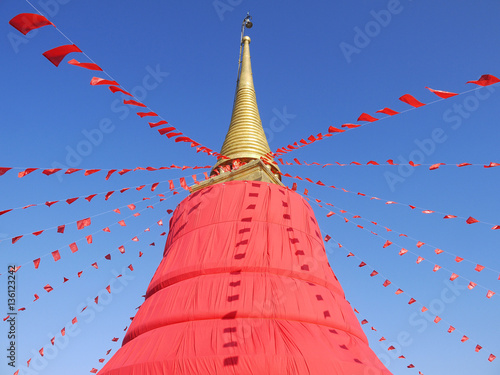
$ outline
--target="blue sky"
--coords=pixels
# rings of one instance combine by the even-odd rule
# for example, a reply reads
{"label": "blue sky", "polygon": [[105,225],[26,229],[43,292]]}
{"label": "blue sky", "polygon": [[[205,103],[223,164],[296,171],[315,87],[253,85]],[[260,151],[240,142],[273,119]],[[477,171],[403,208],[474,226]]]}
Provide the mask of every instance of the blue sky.
{"label": "blue sky", "polygon": [[[150,107],[186,135],[218,151],[228,127],[236,77],[241,21],[249,10],[253,17],[251,53],[260,114],[272,150],[345,123],[355,123],[359,115],[388,107],[401,112],[411,107],[397,99],[409,93],[425,104],[440,99],[424,87],[462,93],[478,87],[467,82],[488,73],[500,77],[498,3],[493,1],[438,2],[427,0],[324,2],[223,0],[202,2],[44,1],[32,2],[72,41],[126,89],[137,94]],[[282,171],[363,193],[366,197],[286,178],[285,184],[299,183],[299,192],[307,187],[310,196],[334,204],[337,214],[327,219],[325,210],[312,203],[323,232],[344,245],[340,250],[331,240],[326,246],[330,262],[350,301],[377,331],[365,330],[373,349],[394,374],[499,373],[500,361],[488,362],[489,353],[499,354],[498,295],[486,300],[484,287],[498,292],[499,234],[487,223],[500,224],[500,203],[496,196],[500,177],[498,168],[443,166],[431,172],[427,165],[500,162],[498,149],[499,85],[476,90],[349,131],[285,155],[282,159],[324,163],[343,163],[393,160],[404,164],[412,158],[426,165],[408,169],[401,166],[282,166]],[[169,214],[186,194],[170,196],[167,181],[204,170],[137,171],[105,180],[105,173],[43,176],[38,170],[20,180],[15,169],[1,176],[0,210],[145,185],[142,191],[115,192],[106,202],[101,194],[88,203],[82,198],[69,206],[65,203],[16,210],[0,217],[0,283],[7,289],[6,271],[9,264],[24,265],[17,274],[17,305],[27,307],[18,317],[17,364],[32,358],[32,374],[87,374],[109,350],[120,347],[110,339],[122,336],[162,256]],[[0,167],[115,169],[143,167],[212,165],[215,159],[161,136],[105,87],[88,85],[93,76],[108,78],[103,74],[68,65],[69,58],[90,62],[83,54],[71,54],[56,68],[41,55],[45,51],[69,42],[52,27],[44,27],[24,37],[7,23],[16,14],[34,11],[27,2],[9,0],[0,3],[3,83]],[[28,235],[14,245],[4,239],[78,220],[92,216],[92,226],[79,232],[72,223],[62,235],[51,229],[37,237]],[[46,353],[44,362],[34,354],[75,317],[79,320],[73,331]],[[443,220],[443,214],[424,214],[405,205],[386,205],[384,201],[393,201],[466,218],[472,216],[485,223],[466,225],[463,219]],[[419,304],[407,305],[410,296],[437,312],[444,322],[430,323],[419,312]],[[119,274],[124,275],[103,305],[92,303]],[[479,285],[470,291],[462,277],[450,283],[448,269]],[[463,344],[459,333],[446,333],[449,322],[471,339]],[[434,254],[436,247],[471,261],[456,263],[450,254]],[[53,263],[49,253],[59,248],[62,259]],[[67,245],[77,240],[80,250],[71,255]],[[1,343],[7,345],[7,324],[3,323]],[[14,373],[2,357],[1,373]],[[93,233],[94,244],[83,245],[84,236]],[[44,256],[38,270],[33,270],[32,260]],[[475,262],[488,267],[480,273],[474,271]],[[394,283],[388,289],[381,286],[386,277]],[[416,265],[416,253],[429,260]],[[399,257],[401,246],[413,252]],[[42,288],[48,283],[55,288],[48,294]],[[338,209],[348,210],[346,224]],[[119,245],[125,245],[126,254],[118,254]],[[407,360],[394,358],[393,353],[406,355]],[[157,194],[165,193],[167,199],[160,203]],[[382,249],[386,237],[394,244]],[[478,353],[473,350],[477,343],[485,348]],[[383,276],[368,276],[374,268]],[[371,266],[359,268],[360,258]],[[396,296],[394,285],[406,292]],[[153,193],[149,187],[156,182],[161,182]],[[427,244],[417,249],[415,239]],[[369,221],[351,219],[358,214]],[[359,258],[345,257],[350,250]],[[432,273],[433,264],[444,268]],[[134,212],[125,206],[136,203]],[[390,343],[398,349],[388,353]],[[109,225],[111,234],[100,230]],[[111,262],[102,258],[111,252]],[[4,297],[0,311],[7,309]],[[100,269],[89,266],[96,260]],[[35,292],[41,299],[32,303]],[[123,219],[127,227],[116,224]]]}

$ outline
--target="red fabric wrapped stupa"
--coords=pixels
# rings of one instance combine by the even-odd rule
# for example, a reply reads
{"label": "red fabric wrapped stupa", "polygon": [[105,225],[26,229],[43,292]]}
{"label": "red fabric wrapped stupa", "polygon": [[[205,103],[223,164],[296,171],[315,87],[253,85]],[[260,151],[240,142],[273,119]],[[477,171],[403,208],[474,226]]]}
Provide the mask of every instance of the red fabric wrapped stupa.
{"label": "red fabric wrapped stupa", "polygon": [[242,37],[242,57],[230,126],[221,150],[221,156],[211,172],[211,178],[191,187],[192,194],[181,202],[172,216],[164,256],[147,290],[146,300],[137,313],[124,339],[122,348],[115,354],[101,371],[102,375],[390,375],[369,347],[367,340],[328,262],[321,234],[311,207],[301,196],[283,186],[280,180],[280,172],[272,157],[259,116],[250,62],[249,36]]}
{"label": "red fabric wrapped stupa", "polygon": [[160,374],[219,375],[229,374],[248,375],[266,374],[287,375],[390,375],[370,348],[366,338],[328,262],[319,228],[312,209],[300,195],[284,187],[269,183],[252,181],[231,181],[204,188],[186,198],[173,213],[163,259],[148,288],[146,300],[139,310],[126,335],[122,347],[99,373],[103,375],[156,375]]}

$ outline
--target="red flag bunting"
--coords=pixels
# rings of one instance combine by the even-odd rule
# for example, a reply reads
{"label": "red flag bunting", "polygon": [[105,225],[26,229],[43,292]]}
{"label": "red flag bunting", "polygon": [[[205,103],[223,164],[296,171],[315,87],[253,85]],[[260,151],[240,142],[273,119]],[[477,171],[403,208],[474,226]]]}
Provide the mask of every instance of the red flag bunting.
{"label": "red flag bunting", "polygon": [[342,124],[341,127],[349,128],[350,129],[359,127],[362,125],[356,124]]}
{"label": "red flag bunting", "polygon": [[358,118],[357,121],[361,121],[374,122],[378,120],[378,119],[373,117],[370,115],[366,113],[362,113]]}
{"label": "red flag bunting", "polygon": [[12,243],[13,244],[14,244],[18,241],[24,236],[22,235],[14,237],[13,237],[11,241]]}
{"label": "red flag bunting", "polygon": [[477,85],[484,86],[486,86],[494,84],[500,82],[500,79],[494,76],[489,74],[484,74],[486,75],[482,75],[479,80],[468,81],[467,83],[473,83]]}
{"label": "red flag bunting", "polygon": [[479,222],[480,221],[470,216],[466,221],[467,224],[471,224]]}
{"label": "red flag bunting", "polygon": [[376,113],[382,113],[386,114],[390,116],[392,116],[399,113],[399,112],[393,110],[389,108],[384,108],[381,110],[376,111]]}
{"label": "red flag bunting", "polygon": [[345,132],[345,130],[343,129],[339,129],[335,127],[331,126],[330,126],[328,130],[329,133],[341,132]]}
{"label": "red flag bunting", "polygon": [[116,81],[108,80],[97,77],[93,77],[90,82],[90,85],[118,85],[118,83]]}
{"label": "red flag bunting", "polygon": [[[168,122],[164,120],[161,120],[161,121],[154,123],[150,122],[147,124],[149,124],[151,128],[162,125],[168,124]],[[175,128],[172,128],[172,130],[175,130]],[[162,134],[161,131],[160,134]]]}
{"label": "red flag bunting", "polygon": [[61,170],[60,168],[56,168],[52,169],[46,169],[42,171],[42,173],[48,176],[53,174]]}
{"label": "red flag bunting", "polygon": [[475,271],[480,272],[485,268],[484,266],[477,264],[475,268]]}
{"label": "red flag bunting", "polygon": [[113,173],[116,172],[116,169],[111,169],[113,170],[109,170],[105,178],[105,180],[108,180]]}
{"label": "red flag bunting", "polygon": [[429,167],[429,170],[433,170],[438,169],[441,165],[445,165],[445,163],[436,163]]}
{"label": "red flag bunting", "polygon": [[28,13],[21,13],[12,18],[9,22],[9,24],[25,35],[32,30],[45,26],[49,25],[53,25],[55,28],[55,25],[42,15],[38,14]]}
{"label": "red flag bunting", "polygon": [[484,165],[484,168],[489,168],[496,167],[500,166],[500,163],[496,163],[490,162],[490,164],[488,165]]}
{"label": "red flag bunting", "polygon": [[79,62],[75,59],[73,59],[67,62],[72,65],[81,67],[86,69],[98,71],[102,71],[102,70],[97,64],[91,63],[83,63]]}
{"label": "red flag bunting", "polygon": [[78,247],[77,247],[76,243],[71,243],[69,246],[72,253],[74,253],[78,251]]}
{"label": "red flag bunting", "polygon": [[54,261],[59,261],[57,260],[61,259],[60,255],[58,250],[56,250],[51,253],[53,257]]}
{"label": "red flag bunting", "polygon": [[151,116],[159,116],[154,112],[137,112],[137,115],[142,118],[144,117]]}
{"label": "red flag bunting", "polygon": [[183,189],[184,187],[184,189],[189,191],[189,189],[187,185],[184,177],[181,177],[180,180],[180,184]]}
{"label": "red flag bunting", "polygon": [[91,225],[91,219],[90,217],[85,219],[79,220],[77,222],[77,229],[80,230],[86,227]]}
{"label": "red flag bunting", "polygon": [[43,53],[43,57],[44,56],[52,63],[57,67],[64,58],[64,57],[70,53],[75,52],[82,52],[76,45],[72,44],[70,45],[65,45],[54,48]]}
{"label": "red flag bunting", "polygon": [[133,97],[134,96],[123,89],[119,87],[115,86],[109,86],[110,91],[114,93],[119,92],[120,92],[131,97]]}
{"label": "red flag bunting", "polygon": [[38,169],[39,168],[27,168],[27,169],[23,171],[18,173],[18,177],[21,178],[29,174]]}
{"label": "red flag bunting", "polygon": [[91,202],[92,199],[96,196],[98,195],[96,194],[92,194],[85,198],[85,200],[88,200],[86,201]]}
{"label": "red flag bunting", "polygon": [[398,99],[416,108],[419,107],[424,106],[425,104],[420,102],[411,95],[410,94],[406,94],[402,96]]}
{"label": "red flag bunting", "polygon": [[458,95],[457,93],[447,92],[448,91],[435,90],[428,87],[424,87],[426,88],[431,91],[431,92],[444,99]]}
{"label": "red flag bunting", "polygon": [[146,107],[146,105],[144,105],[144,104],[134,100],[124,100],[123,103],[127,105],[132,105],[142,107]]}
{"label": "red flag bunting", "polygon": [[0,176],[4,175],[7,171],[11,170],[13,168],[10,168],[0,167]]}

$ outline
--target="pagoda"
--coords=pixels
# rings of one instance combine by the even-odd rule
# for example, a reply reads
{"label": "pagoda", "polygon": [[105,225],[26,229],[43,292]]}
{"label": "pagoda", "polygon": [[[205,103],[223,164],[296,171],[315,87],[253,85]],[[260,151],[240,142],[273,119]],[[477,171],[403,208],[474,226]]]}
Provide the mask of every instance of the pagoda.
{"label": "pagoda", "polygon": [[[312,209],[304,197],[282,185],[280,171],[273,159],[262,126],[258,110],[250,60],[250,38],[242,33],[237,86],[230,125],[217,162],[211,172],[211,178],[191,187],[191,194],[180,203],[173,214],[162,260],[147,289],[146,298],[129,327],[121,347],[98,374],[104,375],[325,375],[391,375],[369,347],[367,339],[328,261],[319,227]],[[243,25],[250,26],[248,16]]]}

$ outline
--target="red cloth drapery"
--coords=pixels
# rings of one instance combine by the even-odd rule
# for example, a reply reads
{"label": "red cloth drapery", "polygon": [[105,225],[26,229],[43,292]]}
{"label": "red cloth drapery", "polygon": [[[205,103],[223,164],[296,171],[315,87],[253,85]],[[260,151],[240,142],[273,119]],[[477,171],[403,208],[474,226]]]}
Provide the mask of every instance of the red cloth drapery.
{"label": "red cloth drapery", "polygon": [[146,299],[134,319],[125,337],[122,347],[99,373],[103,375],[147,375],[160,374],[221,375],[225,374],[254,375],[268,374],[285,375],[390,375],[369,347],[365,336],[328,262],[319,228],[310,205],[299,195],[278,185],[249,181],[233,181],[211,186],[190,195],[178,207],[172,217],[163,259],[148,288]]}

